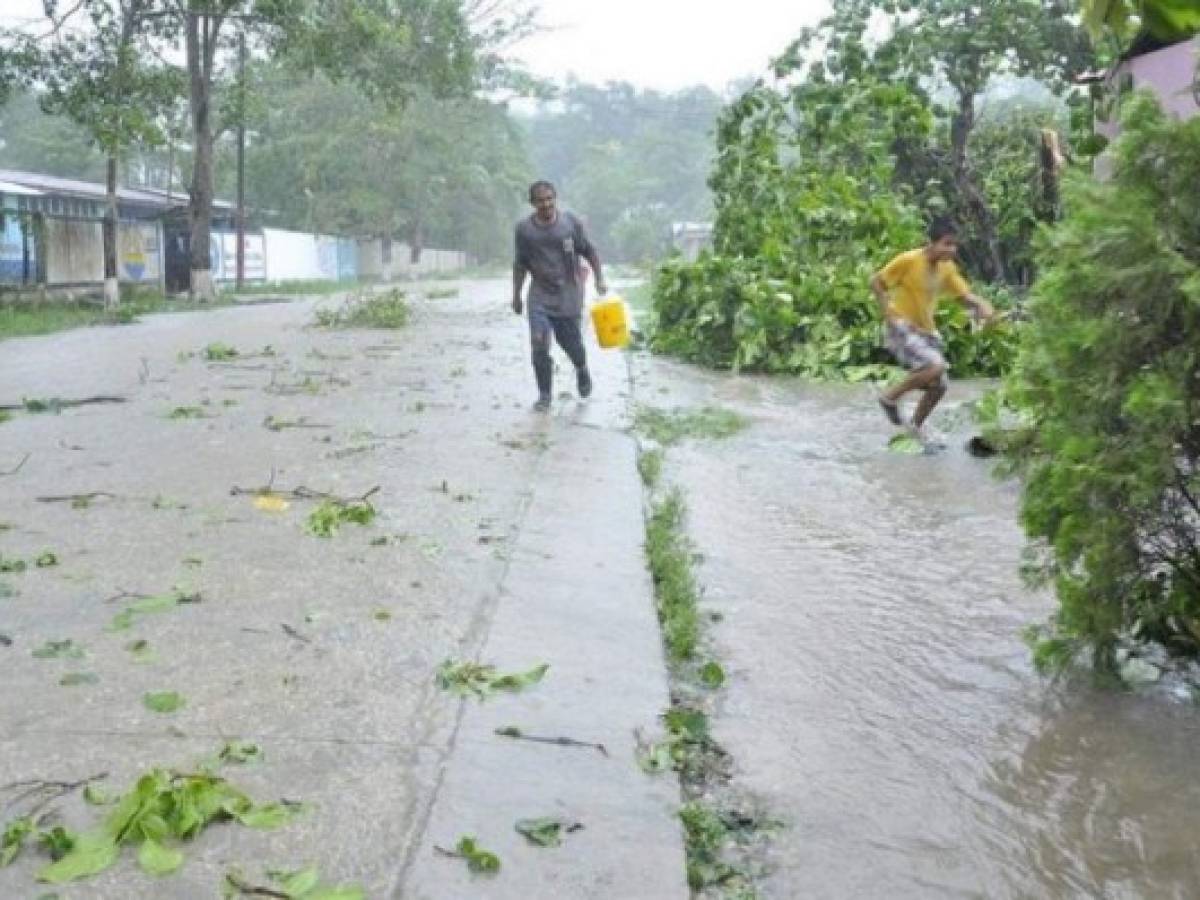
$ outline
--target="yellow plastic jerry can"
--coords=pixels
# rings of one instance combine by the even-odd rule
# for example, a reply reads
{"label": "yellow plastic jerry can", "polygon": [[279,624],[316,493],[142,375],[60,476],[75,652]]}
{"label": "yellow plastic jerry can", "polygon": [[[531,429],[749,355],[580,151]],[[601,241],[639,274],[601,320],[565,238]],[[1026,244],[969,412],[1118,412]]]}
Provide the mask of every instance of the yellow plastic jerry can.
{"label": "yellow plastic jerry can", "polygon": [[629,344],[629,325],[625,302],[621,297],[614,295],[595,303],[590,310],[594,328],[600,347],[607,349],[622,348]]}

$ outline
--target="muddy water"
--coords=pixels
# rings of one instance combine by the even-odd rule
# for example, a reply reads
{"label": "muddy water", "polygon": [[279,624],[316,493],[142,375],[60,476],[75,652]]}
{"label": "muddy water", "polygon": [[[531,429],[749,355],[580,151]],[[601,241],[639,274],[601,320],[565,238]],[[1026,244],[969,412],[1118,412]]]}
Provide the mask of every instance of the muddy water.
{"label": "muddy water", "polygon": [[[1162,688],[1148,695],[1112,695],[1080,682],[1047,683],[1032,671],[1019,631],[1048,613],[1051,599],[1024,591],[1018,573],[1022,545],[1014,487],[990,480],[986,466],[954,448],[938,458],[897,456],[884,450],[887,434],[882,418],[862,389],[798,387],[777,382],[717,378],[641,360],[640,401],[662,406],[713,401],[740,410],[754,420],[750,430],[730,442],[689,445],[672,451],[669,475],[686,487],[709,603],[725,617],[716,627],[717,649],[733,675],[715,727],[740,764],[737,784],[790,824],[777,840],[769,897],[1200,897],[1200,715],[1192,703]],[[957,385],[951,399],[964,400],[971,390]]]}

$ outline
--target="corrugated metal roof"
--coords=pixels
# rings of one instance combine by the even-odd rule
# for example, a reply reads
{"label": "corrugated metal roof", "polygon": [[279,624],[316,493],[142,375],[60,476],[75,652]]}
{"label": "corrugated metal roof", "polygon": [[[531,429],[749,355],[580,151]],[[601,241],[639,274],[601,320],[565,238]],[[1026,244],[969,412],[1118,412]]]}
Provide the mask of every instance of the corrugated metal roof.
{"label": "corrugated metal roof", "polygon": [[[55,194],[94,200],[105,200],[107,192],[105,185],[37,173],[0,169],[0,183],[7,182],[18,189],[8,193],[20,193],[20,188],[30,189],[35,194]],[[159,189],[119,187],[117,193],[120,202],[149,206],[165,210],[187,205],[189,196],[184,192],[168,193]],[[234,209],[234,204],[214,199],[213,208],[228,210]],[[4,188],[0,187],[0,192],[5,192]]]}
{"label": "corrugated metal roof", "polygon": [[0,181],[0,194],[4,194],[28,196],[40,196],[42,192],[16,183],[5,181]]}

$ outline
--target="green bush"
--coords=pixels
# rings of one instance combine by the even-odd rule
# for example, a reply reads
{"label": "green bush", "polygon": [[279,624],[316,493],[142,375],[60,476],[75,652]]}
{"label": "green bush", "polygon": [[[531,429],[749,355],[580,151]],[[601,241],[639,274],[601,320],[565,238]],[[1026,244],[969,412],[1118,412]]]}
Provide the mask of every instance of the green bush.
{"label": "green bush", "polygon": [[[692,264],[671,259],[655,273],[651,349],[714,367],[800,374],[816,378],[860,380],[884,376],[889,359],[881,347],[882,324],[868,280],[896,253],[919,246],[923,240],[922,215],[906,191],[896,186],[894,148],[901,141],[923,141],[934,124],[928,107],[911,85],[878,82],[867,72],[849,71],[835,77],[818,69],[787,93],[760,86],[746,93],[723,114],[718,133],[718,162],[712,181],[717,211],[713,251]],[[1011,360],[1013,341],[1008,327],[971,333],[965,315],[949,313],[943,319],[951,363],[959,374],[996,374]]]}
{"label": "green bush", "polygon": [[1111,667],[1119,641],[1126,636],[1156,641],[1176,650],[1194,654],[1200,646],[1200,196],[1194,181],[1200,169],[1200,117],[1183,124],[1166,117],[1150,97],[1138,97],[1127,107],[1123,135],[1116,147],[1116,175],[1106,184],[1078,177],[1066,185],[1067,218],[1044,238],[1038,253],[1041,271],[1015,371],[1005,388],[1019,425],[1004,440],[1012,469],[1025,477],[1021,519],[1037,550],[1029,572],[1034,581],[1054,585],[1060,605],[1051,622],[1036,635],[1037,660],[1051,669],[1090,649],[1099,668]]}

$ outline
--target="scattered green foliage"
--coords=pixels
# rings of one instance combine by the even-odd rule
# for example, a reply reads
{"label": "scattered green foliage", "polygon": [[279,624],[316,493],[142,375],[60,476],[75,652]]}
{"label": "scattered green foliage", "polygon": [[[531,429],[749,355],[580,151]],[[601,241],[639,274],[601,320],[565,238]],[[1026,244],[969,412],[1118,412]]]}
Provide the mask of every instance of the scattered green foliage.
{"label": "scattered green foliage", "polygon": [[1127,105],[1122,134],[1114,146],[1115,170],[1112,180],[1071,179],[1066,186],[1066,219],[1045,236],[1038,255],[1044,271],[1037,285],[1018,363],[1003,392],[1013,420],[988,437],[1007,454],[1008,470],[1022,475],[1021,519],[1033,545],[1026,574],[1037,584],[1054,586],[1060,606],[1038,637],[1034,660],[1048,669],[1061,667],[1079,650],[1091,650],[1096,667],[1112,672],[1121,639],[1157,642],[1178,653],[1200,654],[1200,530],[1200,415],[1200,197],[1193,182],[1200,153],[1200,118],[1181,122],[1163,112],[1151,97],[1138,95]]}
{"label": "scattered green foliage", "polygon": [[663,446],[670,446],[689,438],[704,439],[723,439],[731,437],[747,427],[747,420],[734,411],[711,406],[707,406],[697,409],[677,409],[669,411],[647,406],[639,406],[635,413],[634,427],[640,432]]}
{"label": "scattered green foliage", "polygon": [[182,605],[187,605],[201,602],[201,596],[197,593],[189,593],[178,589],[170,594],[138,598],[114,617],[108,628],[109,631],[120,631],[130,629],[140,617],[171,611]]}
{"label": "scattered green foliage", "polygon": [[404,293],[397,288],[378,295],[368,291],[352,296],[336,309],[320,308],[316,311],[316,322],[319,327],[347,329],[359,328],[370,329],[400,329],[408,324],[410,312]]}
{"label": "scattered green foliage", "polygon": [[214,342],[209,344],[202,350],[201,354],[204,360],[212,362],[229,361],[236,359],[241,355],[235,347],[219,342]]}
{"label": "scattered green foliage", "polygon": [[233,869],[226,874],[222,890],[222,897],[228,899],[240,897],[282,897],[291,900],[365,900],[366,896],[361,888],[354,886],[331,886],[322,884],[319,871],[315,866],[293,871],[269,870],[266,874],[271,886],[252,885],[239,870]]}
{"label": "scattered green foliage", "polygon": [[38,556],[35,561],[36,568],[49,568],[56,567],[59,563],[56,553],[49,551],[45,551]]}
{"label": "scattered green foliage", "polygon": [[162,714],[170,714],[178,711],[186,706],[186,699],[180,694],[176,692],[148,692],[143,697],[143,705],[151,711]]}
{"label": "scattered green foliage", "polygon": [[86,654],[83,648],[71,639],[64,640],[49,640],[41,647],[32,651],[33,657],[41,659],[83,659]]}
{"label": "scattered green foliage", "polygon": [[19,574],[27,571],[27,564],[24,560],[13,558],[5,558],[0,554],[0,573],[5,574]]}
{"label": "scattered green foliage", "polygon": [[37,821],[31,817],[23,816],[6,823],[3,831],[0,835],[0,868],[8,867],[20,854],[26,842],[36,833],[38,826]]}
{"label": "scattered green foliage", "polygon": [[651,490],[657,487],[661,478],[664,459],[663,451],[659,448],[647,450],[643,449],[639,451],[637,462],[639,473],[644,485]]}
{"label": "scattered green foliage", "polygon": [[706,687],[713,690],[721,688],[726,683],[726,675],[722,666],[718,663],[714,661],[710,661],[700,668],[699,673],[699,678],[702,684]]}
{"label": "scattered green foliage", "polygon": [[96,674],[88,672],[72,672],[64,675],[60,678],[59,685],[68,687],[95,684],[99,682],[99,678]]}
{"label": "scattered green foliage", "polygon": [[99,302],[84,301],[0,302],[0,339],[48,334],[72,329],[102,325],[127,324],[144,314],[196,311],[205,311],[230,305],[230,300],[219,298],[217,302],[205,304],[166,297],[155,291],[131,290],[132,286],[124,285],[121,306],[114,312],[106,312]]}
{"label": "scattered green foliage", "polygon": [[692,567],[693,552],[683,531],[686,508],[681,492],[677,488],[671,490],[666,497],[653,503],[647,524],[645,548],[654,585],[659,617],[669,655],[676,662],[690,660],[695,653],[699,638],[698,589]]}
{"label": "scattered green foliage", "polygon": [[924,447],[919,439],[908,433],[903,432],[893,435],[888,442],[888,448],[891,452],[904,455],[921,455],[924,451]]}
{"label": "scattered green foliage", "polygon": [[370,502],[365,500],[348,502],[336,500],[325,500],[309,514],[306,527],[308,533],[321,538],[332,538],[344,524],[370,525],[375,519],[377,512]]}
{"label": "scattered green foliage", "polygon": [[217,758],[220,763],[242,765],[260,763],[266,758],[261,747],[255,743],[243,741],[234,741],[226,744],[217,754]]}
{"label": "scattered green foliage", "polygon": [[679,815],[684,828],[687,857],[687,872],[689,885],[695,892],[718,887],[725,891],[737,891],[739,897],[748,898],[756,897],[751,876],[743,869],[725,861],[724,856],[727,847],[745,828],[745,823],[737,816],[722,812],[702,802],[690,802],[682,808]]}
{"label": "scattered green foliage", "polygon": [[167,414],[167,418],[171,420],[189,420],[209,418],[203,407],[197,406],[177,406]]}
{"label": "scattered green foliage", "polygon": [[495,875],[501,869],[501,861],[497,855],[483,848],[478,844],[477,839],[471,836],[463,836],[459,841],[454,851],[439,851],[444,855],[464,860],[470,872],[477,874]]}
{"label": "scattered green foliage", "polygon": [[447,299],[458,297],[460,293],[460,289],[456,287],[449,287],[445,288],[438,288],[425,291],[425,297],[430,300]]}
{"label": "scattered green foliage", "polygon": [[517,820],[514,829],[532,844],[539,847],[548,848],[561,846],[563,835],[572,833],[582,829],[582,824],[575,822],[569,822],[556,818],[544,817],[538,818]]}
{"label": "scattered green foliage", "polygon": [[56,843],[63,852],[59,859],[41,870],[38,875],[40,881],[55,884],[72,882],[99,874],[117,862],[123,846],[138,846],[138,863],[149,874],[162,876],[176,871],[184,861],[183,852],[174,845],[194,838],[213,823],[233,820],[251,828],[274,829],[288,823],[300,810],[295,804],[281,803],[257,805],[242,791],[223,779],[209,773],[182,773],[155,769],[140,778],[129,792],[120,797],[104,821],[93,830],[78,834],[62,833]]}
{"label": "scattered green foliage", "polygon": [[12,418],[12,413],[6,410],[0,410],[0,425],[9,422]]}
{"label": "scattered green foliage", "polygon": [[101,786],[94,783],[90,783],[84,787],[83,798],[88,805],[97,806],[105,806],[110,805],[115,801],[109,791]]}
{"label": "scattered green foliage", "polygon": [[500,691],[519,692],[541,682],[549,668],[549,664],[541,664],[523,673],[498,675],[494,666],[470,662],[459,663],[448,659],[441,664],[436,675],[437,684],[442,689],[461,697],[474,696],[481,701]]}

